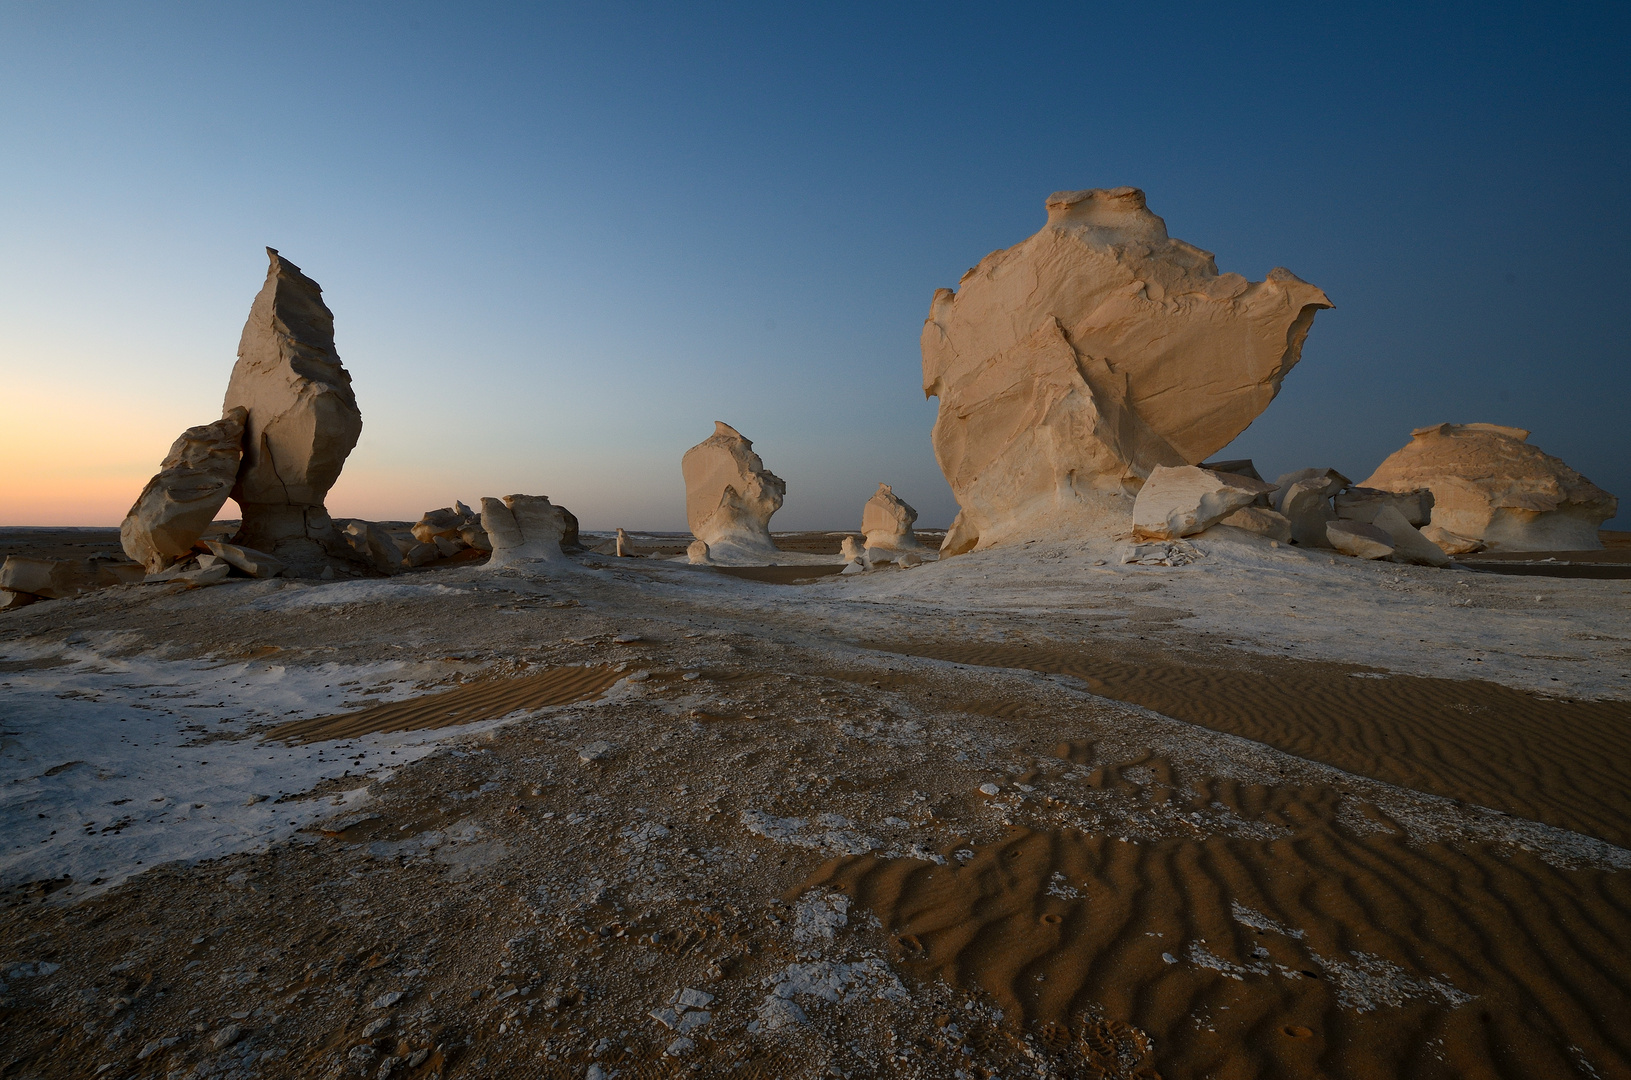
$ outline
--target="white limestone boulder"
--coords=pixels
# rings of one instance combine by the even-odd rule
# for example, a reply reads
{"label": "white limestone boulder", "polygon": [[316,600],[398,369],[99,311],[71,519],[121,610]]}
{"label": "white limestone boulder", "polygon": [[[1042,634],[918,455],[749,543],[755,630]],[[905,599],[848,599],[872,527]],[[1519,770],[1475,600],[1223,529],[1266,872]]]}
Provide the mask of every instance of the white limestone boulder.
{"label": "white limestone boulder", "polygon": [[78,563],[70,560],[59,560],[16,555],[8,555],[0,566],[0,589],[47,599],[64,599],[74,597],[87,590]]}
{"label": "white limestone boulder", "polygon": [[849,564],[865,564],[869,563],[868,553],[853,536],[846,536],[842,538],[839,556],[842,562]]}
{"label": "white limestone boulder", "polygon": [[1236,528],[1279,543],[1288,543],[1291,538],[1291,522],[1283,515],[1271,509],[1255,505],[1250,505],[1235,511],[1219,520],[1216,525]]}
{"label": "white limestone boulder", "polygon": [[360,558],[376,571],[388,575],[399,573],[403,568],[403,550],[397,541],[385,528],[374,522],[354,519],[345,522],[342,535]]}
{"label": "white limestone boulder", "polygon": [[1481,540],[1461,536],[1439,526],[1429,524],[1420,530],[1424,536],[1449,555],[1469,554],[1484,550],[1485,545]]}
{"label": "white limestone boulder", "polygon": [[547,496],[517,494],[498,499],[485,497],[481,501],[481,521],[493,550],[486,567],[492,569],[521,564],[561,562],[565,559],[561,543],[569,536],[576,541],[576,520],[561,507],[553,505]]}
{"label": "white limestone boulder", "polygon": [[1057,192],[1046,200],[1047,224],[1015,247],[993,253],[964,275],[957,290],[937,290],[921,337],[924,393],[940,400],[932,444],[961,509],[941,548],[943,556],[1042,535],[1122,532],[1139,486],[1155,467],[1198,464],[1230,442],[1270,403],[1299,356],[1316,311],[1332,306],[1322,291],[1278,267],[1256,284],[1237,274],[1219,274],[1211,254],[1170,236],[1136,188]]}
{"label": "white limestone boulder", "polygon": [[1133,532],[1140,539],[1173,540],[1199,533],[1239,510],[1251,505],[1259,496],[1272,490],[1272,485],[1239,474],[1214,472],[1195,466],[1157,466],[1139,491],[1133,507]]}
{"label": "white limestone boulder", "polygon": [[684,453],[681,470],[685,481],[687,521],[693,535],[708,546],[711,561],[729,564],[775,563],[779,554],[768,529],[771,516],[781,507],[786,489],[785,482],[767,470],[747,439],[729,425],[716,421],[716,433]]}
{"label": "white limestone boulder", "polygon": [[1395,550],[1394,542],[1389,534],[1376,525],[1350,520],[1331,520],[1326,525],[1327,545],[1343,554],[1366,560],[1386,559],[1393,555]]}
{"label": "white limestone boulder", "polygon": [[1383,505],[1370,523],[1387,533],[1393,543],[1394,551],[1390,557],[1393,561],[1406,562],[1436,567],[1447,567],[1450,562],[1449,555],[1415,528],[1395,506]]}
{"label": "white limestone boulder", "polygon": [[188,555],[224,505],[235,484],[240,465],[247,410],[233,407],[218,422],[189,428],[174,442],[155,475],[145,486],[121,525],[120,540],[125,553],[149,572],[159,572]]}
{"label": "white limestone boulder", "polygon": [[269,271],[244,328],[224,403],[224,415],[239,407],[247,411],[243,459],[232,495],[242,509],[242,526],[233,541],[284,560],[288,576],[307,577],[353,565],[356,559],[327,512],[324,500],[360,436],[362,421],[348,374],[335,350],[333,314],[323,301],[321,287],[269,247]]}
{"label": "white limestone boulder", "polygon": [[1528,443],[1527,430],[1490,424],[1438,424],[1413,430],[1411,442],[1387,458],[1362,486],[1398,492],[1427,487],[1433,494],[1431,524],[1465,539],[1481,541],[1490,551],[1553,551],[1596,550],[1602,546],[1598,531],[1602,523],[1616,515],[1618,500],[1555,457]]}
{"label": "white limestone boulder", "polygon": [[706,542],[699,539],[693,541],[687,548],[687,562],[693,565],[712,565],[709,547]]}

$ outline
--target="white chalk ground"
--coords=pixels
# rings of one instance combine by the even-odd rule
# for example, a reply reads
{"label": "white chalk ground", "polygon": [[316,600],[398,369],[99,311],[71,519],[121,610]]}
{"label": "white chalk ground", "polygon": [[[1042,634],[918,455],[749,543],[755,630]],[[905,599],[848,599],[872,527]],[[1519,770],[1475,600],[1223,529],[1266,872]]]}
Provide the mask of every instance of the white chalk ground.
{"label": "white chalk ground", "polygon": [[[588,559],[590,566],[548,567],[550,580],[613,617],[659,614],[800,639],[804,645],[900,640],[949,629],[969,641],[1103,642],[1131,636],[1365,665],[1397,673],[1484,680],[1574,698],[1631,698],[1631,581],[1522,577],[1373,563],[1234,537],[1196,539],[1207,558],[1176,568],[1119,565],[1114,541],[1035,542],[902,569],[892,567],[790,587],[758,583],[659,560]],[[271,723],[348,711],[343,702],[399,700],[429,671],[410,662],[300,665],[265,661],[177,661],[131,651],[118,637],[74,635],[68,641],[9,643],[0,669],[0,884],[73,876],[76,894],[103,889],[158,863],[260,849],[318,821],[357,810],[370,798],[364,790],[284,801],[342,776],[388,777],[392,769],[506,721],[291,747],[249,735]],[[253,613],[343,604],[356,608],[425,599],[492,596],[495,607],[534,585],[524,573],[466,568],[396,580],[225,587],[194,594],[200,601]]]}
{"label": "white chalk ground", "polygon": [[[105,889],[155,864],[261,849],[313,824],[359,808],[370,799],[363,779],[318,797],[309,794],[325,781],[344,778],[388,779],[394,769],[427,755],[448,739],[478,737],[504,719],[438,730],[391,733],[291,747],[250,733],[277,723],[350,711],[343,702],[380,703],[413,695],[412,684],[432,671],[406,662],[301,666],[259,661],[220,663],[117,656],[121,641],[112,639],[49,652],[59,666],[0,674],[4,719],[0,742],[0,884],[73,877],[77,894]],[[350,582],[288,589],[250,604],[357,603],[364,594],[379,602],[399,593],[405,582]],[[7,662],[40,658],[15,647],[3,657]]]}

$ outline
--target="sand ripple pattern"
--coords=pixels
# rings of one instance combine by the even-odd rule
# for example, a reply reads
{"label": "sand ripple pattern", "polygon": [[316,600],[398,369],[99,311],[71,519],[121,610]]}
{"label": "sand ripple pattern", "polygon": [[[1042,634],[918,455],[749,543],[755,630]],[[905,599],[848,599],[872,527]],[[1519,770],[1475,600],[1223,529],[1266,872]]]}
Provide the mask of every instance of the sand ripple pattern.
{"label": "sand ripple pattern", "polygon": [[916,644],[887,650],[970,665],[1025,669],[1079,677],[1098,693],[1212,729],[1250,738],[1302,757],[1393,784],[1494,809],[1631,847],[1631,702],[1569,701],[1539,697],[1492,683],[1392,675],[1381,677],[1346,665],[1263,658],[1247,668],[1155,661],[1130,662],[1095,653],[998,644]]}
{"label": "sand ripple pattern", "polygon": [[597,697],[624,675],[610,666],[558,667],[535,675],[481,680],[449,690],[333,716],[296,721],[273,728],[265,737],[299,744],[355,737],[372,733],[426,729],[473,723],[501,717],[515,711],[562,705]]}
{"label": "sand ripple pattern", "polygon": [[[824,863],[802,887],[837,887],[878,916],[894,941],[894,961],[904,973],[984,990],[1005,1014],[1050,1045],[1091,1040],[1104,1023],[1129,1025],[1153,1037],[1153,1063],[1162,1077],[1631,1077],[1631,874],[1558,868],[1509,845],[1411,844],[1402,831],[1355,831],[1336,819],[1342,791],[1320,785],[1251,785],[1183,775],[1165,760],[1139,766],[1103,765],[1093,772],[1093,784],[1180,802],[1182,812],[1226,806],[1239,819],[1268,823],[1279,839],[1251,839],[1223,832],[1132,843],[1114,835],[1014,827],[995,842],[944,847],[947,865],[862,854]],[[1385,827],[1386,816],[1367,806],[1366,814]],[[1151,789],[1151,771],[1166,782]]]}

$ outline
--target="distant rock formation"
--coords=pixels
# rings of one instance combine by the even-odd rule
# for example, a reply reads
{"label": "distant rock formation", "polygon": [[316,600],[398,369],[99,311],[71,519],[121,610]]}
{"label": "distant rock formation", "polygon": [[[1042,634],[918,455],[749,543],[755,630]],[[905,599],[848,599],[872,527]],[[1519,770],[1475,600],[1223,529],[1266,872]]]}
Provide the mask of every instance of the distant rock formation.
{"label": "distant rock formation", "polygon": [[716,433],[686,452],[682,459],[682,472],[685,480],[687,520],[693,535],[707,545],[710,560],[723,563],[774,562],[779,553],[767,528],[772,515],[781,507],[787,484],[766,468],[749,440],[727,424],[716,421]]}
{"label": "distant rock formation", "polygon": [[265,284],[253,302],[224,401],[225,413],[241,407],[248,412],[243,459],[232,495],[242,508],[242,525],[234,542],[272,555],[287,564],[290,576],[314,576],[326,569],[354,566],[357,560],[330,518],[323,502],[360,435],[362,422],[348,375],[335,349],[332,311],[323,303],[320,286],[269,247],[270,264]]}
{"label": "distant rock formation", "polygon": [[958,291],[937,290],[922,334],[923,386],[941,402],[933,434],[935,453],[961,508],[941,550],[948,555],[1045,533],[1124,530],[1138,488],[1155,467],[1198,464],[1230,442],[1270,403],[1299,355],[1316,311],[1333,306],[1322,291],[1278,267],[1261,283],[1217,271],[1212,254],[1168,236],[1163,220],[1148,210],[1141,190],[1125,188],[1056,193],[1047,200],[1048,221],[1041,231],[1017,246],[989,255],[962,277]]}
{"label": "distant rock formation", "polygon": [[1426,488],[1432,493],[1430,535],[1448,533],[1453,547],[1479,541],[1490,551],[1596,550],[1602,546],[1597,529],[1617,512],[1617,498],[1595,485],[1561,461],[1527,442],[1528,430],[1482,423],[1460,425],[1447,423],[1416,429],[1409,444],[1389,456],[1361,486],[1400,493]]}
{"label": "distant rock formation", "polygon": [[534,562],[561,562],[564,558],[562,543],[570,537],[573,543],[577,537],[577,520],[563,508],[553,505],[548,497],[516,494],[499,499],[486,497],[481,500],[481,523],[493,548],[486,567],[492,569]]}
{"label": "distant rock formation", "polygon": [[880,483],[878,490],[864,506],[861,527],[868,556],[872,557],[888,553],[919,550],[922,546],[914,534],[913,526],[918,516],[917,511],[893,493],[890,485]]}
{"label": "distant rock formation", "polygon": [[234,486],[240,467],[247,409],[230,407],[216,423],[188,428],[171,447],[158,472],[143,489],[121,525],[120,540],[126,554],[150,573],[159,573],[187,556],[225,503]]}

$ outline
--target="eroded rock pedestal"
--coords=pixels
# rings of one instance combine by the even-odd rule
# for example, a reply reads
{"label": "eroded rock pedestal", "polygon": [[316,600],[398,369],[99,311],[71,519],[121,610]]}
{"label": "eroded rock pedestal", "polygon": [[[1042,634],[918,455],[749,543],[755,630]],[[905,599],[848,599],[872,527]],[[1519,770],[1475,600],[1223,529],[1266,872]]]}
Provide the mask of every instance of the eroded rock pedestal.
{"label": "eroded rock pedestal", "polygon": [[231,495],[242,508],[242,525],[235,542],[278,557],[293,576],[314,576],[333,566],[353,567],[357,560],[329,517],[324,501],[361,433],[362,421],[348,375],[334,346],[333,315],[322,299],[320,286],[269,247],[270,266],[265,284],[255,299],[241,339],[223,410],[247,410],[243,460]]}
{"label": "eroded rock pedestal", "polygon": [[578,520],[564,508],[552,504],[548,497],[517,494],[498,499],[485,497],[481,501],[481,522],[491,546],[491,555],[485,567],[495,569],[526,563],[558,562],[564,559],[562,543],[577,543]]}
{"label": "eroded rock pedestal", "polygon": [[889,484],[880,484],[878,490],[863,507],[862,528],[866,551],[869,557],[887,557],[890,553],[921,550],[922,546],[916,537],[913,528],[918,515],[916,510],[896,495]]}
{"label": "eroded rock pedestal", "polygon": [[694,537],[706,544],[711,559],[716,562],[774,562],[779,553],[772,540],[768,526],[771,516],[781,507],[786,489],[785,481],[768,471],[748,440],[728,424],[716,421],[716,433],[686,452],[681,461],[685,483],[687,520]]}
{"label": "eroded rock pedestal", "polygon": [[124,552],[151,573],[161,572],[188,555],[228,499],[239,472],[247,409],[227,408],[223,418],[211,424],[188,428],[172,445],[157,474],[147,483],[121,525],[120,538]]}
{"label": "eroded rock pedestal", "polygon": [[941,550],[948,555],[1039,534],[1124,531],[1137,490],[1154,467],[1196,465],[1229,443],[1266,407],[1297,360],[1316,311],[1332,306],[1322,290],[1277,267],[1256,284],[1237,274],[1218,274],[1212,254],[1168,236],[1162,219],[1149,211],[1137,188],[1059,192],[1047,199],[1048,222],[1041,231],[1017,246],[989,255],[963,277],[958,290],[938,289],[921,337],[925,394],[941,399],[932,444],[961,508]]}
{"label": "eroded rock pedestal", "polygon": [[1477,423],[1464,425],[1442,424],[1414,430],[1411,442],[1387,458],[1361,486],[1385,491],[1408,492],[1425,488],[1431,492],[1429,535],[1447,535],[1456,546],[1478,541],[1491,551],[1551,551],[1601,549],[1600,524],[1616,515],[1617,499],[1559,460],[1527,442],[1528,430]]}

